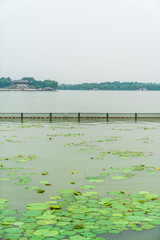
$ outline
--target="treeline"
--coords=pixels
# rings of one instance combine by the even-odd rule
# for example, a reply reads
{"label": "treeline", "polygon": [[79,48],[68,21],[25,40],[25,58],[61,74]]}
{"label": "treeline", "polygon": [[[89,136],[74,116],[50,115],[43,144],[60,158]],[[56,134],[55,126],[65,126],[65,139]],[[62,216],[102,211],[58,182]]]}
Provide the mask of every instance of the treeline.
{"label": "treeline", "polygon": [[59,85],[58,89],[63,90],[91,90],[95,89],[100,90],[137,90],[141,89],[152,90],[160,90],[160,84],[154,83],[149,83],[131,82],[127,82],[113,81],[115,82],[111,82],[93,83],[73,84],[63,84]]}
{"label": "treeline", "polygon": [[6,87],[12,85],[12,81],[11,78],[7,77],[8,78],[2,77],[0,79],[0,88]]}
{"label": "treeline", "polygon": [[[38,80],[38,81],[36,80],[32,77],[25,77],[20,80],[24,81],[22,80],[28,81],[28,83],[29,85],[34,87],[38,89],[41,88],[49,87],[55,89],[57,89],[58,85],[58,82],[54,80],[46,80],[42,81]],[[13,85],[14,82],[13,81],[10,77],[4,78],[6,77],[1,77],[0,80],[0,88],[9,87],[7,86]]]}
{"label": "treeline", "polygon": [[[41,88],[50,87],[54,89],[65,90],[91,90],[95,89],[102,90],[137,90],[141,89],[152,90],[157,91],[155,90],[160,90],[160,83],[150,83],[130,82],[124,82],[116,81],[112,82],[92,83],[72,84],[61,84],[59,85],[57,81],[53,80],[43,80],[45,81],[37,80],[39,81],[36,80],[32,77],[24,77],[20,80],[27,80],[29,84],[30,85],[38,89]],[[0,88],[8,87],[9,86],[13,84],[13,80],[9,77],[5,78],[6,77],[1,77],[0,80]]]}

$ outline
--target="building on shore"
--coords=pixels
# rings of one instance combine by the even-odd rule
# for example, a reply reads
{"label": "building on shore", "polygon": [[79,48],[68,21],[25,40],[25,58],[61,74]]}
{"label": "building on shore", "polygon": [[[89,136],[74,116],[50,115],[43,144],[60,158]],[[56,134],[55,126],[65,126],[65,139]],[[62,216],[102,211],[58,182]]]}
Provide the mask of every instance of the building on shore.
{"label": "building on shore", "polygon": [[14,80],[12,85],[6,87],[0,88],[0,91],[55,91],[55,89],[51,88],[52,87],[36,88],[35,86],[31,86],[29,82],[30,81],[24,80]]}
{"label": "building on shore", "polygon": [[147,91],[147,89],[143,87],[138,90],[140,91]]}
{"label": "building on shore", "polygon": [[0,90],[16,90],[14,91],[18,90],[16,91],[20,90],[18,91],[31,90],[38,90],[33,86],[31,86],[27,80],[14,80],[12,85],[6,87],[1,89]]}

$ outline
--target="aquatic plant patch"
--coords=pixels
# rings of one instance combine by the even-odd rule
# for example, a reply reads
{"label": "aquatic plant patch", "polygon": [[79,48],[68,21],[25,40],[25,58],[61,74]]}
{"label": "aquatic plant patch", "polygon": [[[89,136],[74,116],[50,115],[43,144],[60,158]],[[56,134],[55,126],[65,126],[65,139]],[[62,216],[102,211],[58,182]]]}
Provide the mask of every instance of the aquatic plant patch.
{"label": "aquatic plant patch", "polygon": [[17,127],[20,128],[33,128],[31,127],[39,128],[43,128],[44,126],[40,124],[23,124]]}
{"label": "aquatic plant patch", "polygon": [[108,154],[116,155],[120,157],[121,158],[126,158],[137,157],[141,157],[152,156],[153,154],[153,152],[147,152],[149,153],[137,151],[128,151],[114,150],[110,150],[109,152],[108,150]]}
{"label": "aquatic plant patch", "polygon": [[[0,239],[30,240],[63,239],[68,239],[72,240],[76,239],[85,240],[92,239],[103,240],[108,239],[108,233],[114,234],[118,234],[129,229],[136,231],[140,231],[154,228],[160,224],[160,199],[154,186],[153,193],[148,192],[143,183],[144,178],[150,183],[148,189],[151,189],[152,180],[157,179],[160,170],[157,159],[157,151],[153,143],[158,145],[156,141],[157,136],[146,137],[146,132],[140,135],[141,129],[131,128],[126,126],[126,130],[121,130],[121,137],[114,136],[110,126],[104,125],[104,128],[99,131],[97,125],[87,126],[85,131],[77,131],[73,129],[81,129],[77,124],[58,124],[50,128],[51,124],[41,127],[25,127],[29,130],[15,128],[14,130],[21,132],[23,137],[28,139],[26,142],[27,149],[30,149],[31,144],[34,151],[39,157],[36,161],[30,162],[36,157],[33,155],[20,154],[13,157],[4,151],[0,161],[0,169],[2,176],[0,180],[3,187],[13,186],[15,191],[25,193],[28,199],[34,195],[36,200],[29,200],[25,210],[23,200],[18,207],[19,200],[15,194],[13,203],[22,211],[22,214],[14,209],[10,209],[10,201],[7,200],[9,194],[3,191],[2,199],[0,199]],[[133,178],[140,179],[142,185],[142,191],[132,194],[127,194],[122,190],[124,185],[132,193],[132,185],[128,178]],[[48,195],[53,194],[59,190],[60,184],[74,189],[62,189],[59,196],[52,195],[48,201]],[[132,151],[132,145],[138,143],[137,149],[142,151]],[[122,191],[113,191],[107,192],[107,189],[114,189],[114,185]],[[6,131],[5,140],[11,138],[15,140],[14,136],[8,136]],[[14,147],[8,142],[4,141],[5,146]],[[46,165],[48,168],[40,168],[38,164]],[[127,145],[123,145],[126,141],[126,136],[129,136]],[[146,143],[150,143],[150,150],[147,149]],[[52,173],[51,164],[54,169],[54,176]],[[20,149],[14,149],[14,152],[21,151]],[[59,179],[64,173],[64,179]],[[139,189],[140,185],[133,190]],[[136,132],[129,132],[134,129]],[[25,124],[26,126],[35,124]],[[29,132],[34,133],[29,136]],[[132,163],[128,159],[133,159]],[[105,197],[104,189],[107,193]],[[37,139],[35,141],[29,139]],[[99,161],[104,159],[107,161]],[[20,148],[23,147],[20,143]]]}
{"label": "aquatic plant patch", "polygon": [[12,157],[10,157],[0,158],[0,160],[13,160],[24,161],[24,162],[33,160],[35,157],[35,155],[29,155],[25,157],[25,156],[19,154],[19,155]]}
{"label": "aquatic plant patch", "polygon": [[86,135],[84,134],[76,133],[78,134],[54,134],[51,136],[56,137],[62,136],[65,137],[80,137]]}
{"label": "aquatic plant patch", "polygon": [[134,129],[126,128],[112,128],[112,130],[125,131],[132,131]]}
{"label": "aquatic plant patch", "polygon": [[143,143],[149,143],[154,142],[149,139],[151,138],[145,137],[145,138],[137,139],[138,140],[143,141]]}
{"label": "aquatic plant patch", "polygon": [[13,143],[21,143],[22,141],[15,140],[11,138],[7,139],[6,138],[6,142]]}
{"label": "aquatic plant patch", "polygon": [[[28,185],[31,181],[32,180],[29,176],[35,175],[39,175],[37,173],[33,172],[28,172],[26,173],[22,172],[20,176],[20,174],[18,174],[19,176],[18,177],[16,171],[19,170],[23,170],[26,168],[16,167],[5,167],[4,164],[1,164],[0,166],[0,170],[13,171],[11,172],[6,174],[7,176],[8,177],[0,178],[0,181],[4,181],[15,180],[14,183],[16,185]],[[27,157],[19,154],[19,155],[13,157],[1,158],[0,160],[7,163],[10,161],[14,161],[17,163],[24,163],[33,160],[35,157],[35,155],[28,155]],[[42,189],[41,190],[39,186],[29,186],[24,188],[27,190],[37,190],[37,193],[42,193],[46,191]],[[47,181],[40,181],[40,184],[44,184],[46,186],[50,186],[53,184],[51,184]],[[41,175],[47,175],[50,173],[46,172],[42,172]],[[31,169],[27,169],[27,171],[29,170]]]}
{"label": "aquatic plant patch", "polygon": [[111,178],[115,180],[123,180],[129,178],[130,178],[136,175],[136,172],[140,172],[143,171],[147,173],[152,173],[152,174],[160,171],[160,168],[151,166],[146,166],[143,164],[139,164],[141,165],[133,165],[129,168],[120,168],[110,167],[107,172],[106,169],[102,169],[104,170],[97,176],[88,176],[84,178],[91,182],[102,182],[105,180],[100,180],[110,176],[111,174]]}
{"label": "aquatic plant patch", "polygon": [[[100,198],[97,192],[89,192],[83,193],[71,189],[61,190],[61,195],[50,197],[57,200],[55,202],[35,203],[27,204],[27,210],[22,213],[23,217],[18,217],[18,211],[11,209],[3,209],[2,205],[6,205],[8,199],[0,199],[0,236],[4,239],[20,239],[27,236],[30,239],[34,239],[34,236],[40,237],[36,239],[47,239],[51,237],[57,236],[57,239],[69,238],[70,240],[75,239],[107,239],[100,236],[109,233],[118,234],[131,228],[134,231],[141,231],[147,229],[152,229],[159,225],[160,225],[160,199],[159,195],[150,193],[146,191],[141,191],[135,194],[127,194],[123,191],[115,191],[107,192],[107,197]],[[90,186],[86,186],[87,190]]]}
{"label": "aquatic plant patch", "polygon": [[95,148],[93,147],[100,147],[96,145],[90,145],[93,143],[104,143],[115,142],[121,139],[120,137],[114,136],[106,137],[106,135],[104,139],[93,140],[91,141],[85,141],[85,140],[81,142],[77,143],[68,143],[64,146],[70,146],[68,147],[75,146],[80,146],[91,147]]}
{"label": "aquatic plant patch", "polygon": [[153,127],[138,127],[135,129],[146,130],[152,130],[157,129],[159,128]]}

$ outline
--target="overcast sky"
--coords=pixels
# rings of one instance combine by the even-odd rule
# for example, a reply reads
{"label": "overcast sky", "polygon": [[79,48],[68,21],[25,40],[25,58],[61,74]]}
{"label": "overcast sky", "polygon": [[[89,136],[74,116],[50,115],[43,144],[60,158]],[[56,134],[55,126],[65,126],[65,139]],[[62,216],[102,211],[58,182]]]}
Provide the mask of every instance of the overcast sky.
{"label": "overcast sky", "polygon": [[51,79],[63,83],[101,82],[110,81],[129,81],[152,82],[160,83],[160,0],[0,0],[0,77],[10,77],[13,79],[19,79],[23,77],[33,77],[37,80]]}

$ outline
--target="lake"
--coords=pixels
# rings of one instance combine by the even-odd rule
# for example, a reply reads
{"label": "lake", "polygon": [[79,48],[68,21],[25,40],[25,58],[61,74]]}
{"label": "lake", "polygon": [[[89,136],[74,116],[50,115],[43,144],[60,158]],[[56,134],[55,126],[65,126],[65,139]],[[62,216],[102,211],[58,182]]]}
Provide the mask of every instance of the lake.
{"label": "lake", "polygon": [[160,141],[159,135],[160,123],[154,122],[135,122],[131,123],[127,121],[117,122],[89,122],[85,123],[69,122],[58,122],[51,123],[30,120],[24,123],[14,122],[0,122],[0,146],[1,150],[0,161],[1,165],[0,170],[0,239],[31,240],[74,239],[87,240],[93,239],[102,240],[159,240],[159,231],[160,217],[159,212],[160,208],[159,201],[160,165],[159,161]]}
{"label": "lake", "polygon": [[[95,239],[100,240],[159,240],[160,210],[159,186],[160,176],[160,165],[159,161],[160,141],[159,135],[160,123],[153,120],[139,121],[135,122],[127,120],[103,122],[103,120],[79,122],[72,120],[66,121],[62,119],[53,121],[28,119],[23,122],[12,119],[0,121],[0,225],[0,239],[29,240],[50,240],[54,239],[85,240]],[[136,112],[147,113],[160,113],[160,92],[120,91],[67,91],[45,92],[18,92],[0,91],[0,112],[12,113],[21,112],[39,113],[58,112],[93,112],[132,113]]]}
{"label": "lake", "polygon": [[26,92],[24,91],[0,91],[0,112],[7,113],[26,112],[32,113],[65,112],[79,112],[108,113],[133,113],[137,112],[142,113],[160,113],[160,91],[67,91],[59,90],[55,92],[43,91]]}

